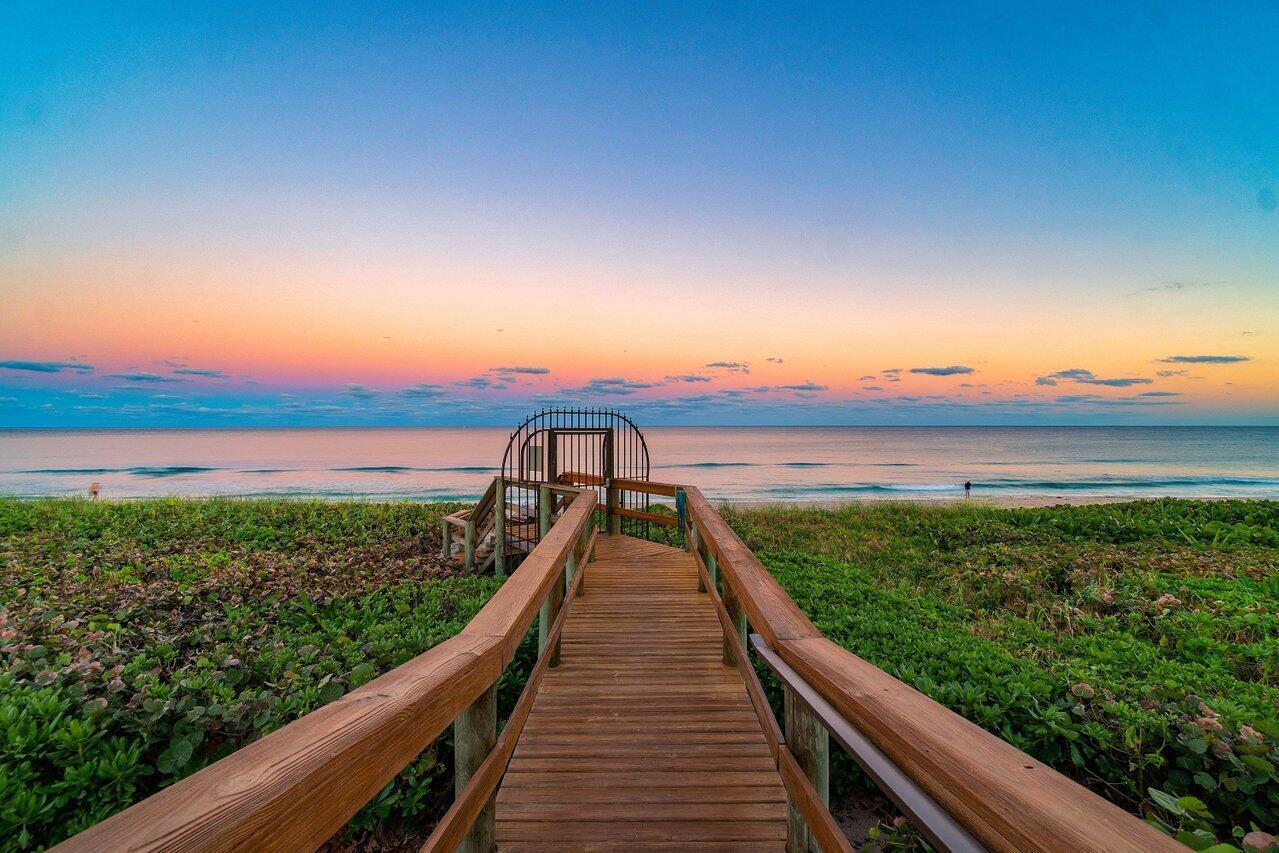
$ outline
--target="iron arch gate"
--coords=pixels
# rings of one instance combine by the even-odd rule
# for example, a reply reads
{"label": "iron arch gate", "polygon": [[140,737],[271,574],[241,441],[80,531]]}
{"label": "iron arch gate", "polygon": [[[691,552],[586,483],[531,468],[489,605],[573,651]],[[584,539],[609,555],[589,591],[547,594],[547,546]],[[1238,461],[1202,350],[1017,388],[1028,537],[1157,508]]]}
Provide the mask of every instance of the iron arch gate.
{"label": "iron arch gate", "polygon": [[[630,418],[618,411],[601,409],[554,409],[541,410],[528,418],[512,433],[503,458],[501,475],[506,485],[507,504],[514,515],[527,519],[529,523],[509,525],[506,530],[506,538],[513,551],[528,553],[538,540],[537,512],[538,484],[544,483],[573,485],[596,490],[600,504],[605,506],[608,496],[608,483],[614,479],[647,481],[651,471],[646,439]],[[630,509],[649,510],[649,495],[625,491],[616,496],[617,505]],[[621,532],[647,536],[648,522],[622,517]]]}

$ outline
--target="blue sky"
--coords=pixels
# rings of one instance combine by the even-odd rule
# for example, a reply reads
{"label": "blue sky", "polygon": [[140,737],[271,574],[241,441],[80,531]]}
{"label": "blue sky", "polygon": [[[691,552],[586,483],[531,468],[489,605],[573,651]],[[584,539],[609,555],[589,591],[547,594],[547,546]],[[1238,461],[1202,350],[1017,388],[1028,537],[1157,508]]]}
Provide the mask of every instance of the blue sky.
{"label": "blue sky", "polygon": [[[373,4],[16,4],[0,9],[0,291],[11,297],[0,323],[0,362],[86,363],[93,371],[0,369],[0,426],[333,422],[494,422],[547,398],[650,408],[655,418],[726,422],[1243,422],[1279,421],[1279,4],[1008,4],[715,5]],[[1080,369],[1102,377],[1151,378],[1153,388],[1102,387],[1093,399],[1035,382],[1037,378]],[[755,379],[716,373],[710,389],[657,381],[725,360],[756,364]],[[461,384],[502,364],[546,365],[545,378],[485,389]],[[973,368],[972,378],[907,372],[903,386],[858,378],[892,366]],[[1172,354],[1240,357],[1182,377],[1158,375]],[[399,392],[424,383],[451,389],[427,403]],[[142,372],[191,380],[166,386],[118,377]],[[170,376],[173,363],[222,374]],[[823,391],[739,391],[823,386]]]}

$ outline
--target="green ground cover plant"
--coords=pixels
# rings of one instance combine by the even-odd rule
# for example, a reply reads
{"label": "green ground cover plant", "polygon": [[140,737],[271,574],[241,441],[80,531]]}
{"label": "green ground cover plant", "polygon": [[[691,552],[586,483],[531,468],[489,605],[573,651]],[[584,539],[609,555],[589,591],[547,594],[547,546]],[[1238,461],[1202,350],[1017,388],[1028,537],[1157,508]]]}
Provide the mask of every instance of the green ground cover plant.
{"label": "green ground cover plant", "polygon": [[[826,636],[1107,797],[1150,819],[1195,849],[1240,844],[1247,833],[1279,826],[1279,502],[1161,500],[1079,507],[1004,509],[975,503],[952,506],[869,504],[837,509],[725,509],[725,516]],[[842,760],[836,778],[845,786],[859,784],[854,766]]]}
{"label": "green ground cover plant", "polygon": [[[832,510],[759,508],[724,513],[826,635],[1108,797],[1150,818],[1198,849],[1279,825],[1279,722],[1279,503],[1157,501],[1092,507],[1012,510],[974,504],[946,507],[880,503]],[[495,590],[498,580],[463,576],[439,557],[438,519],[458,506],[262,500],[0,501],[0,847],[32,850],[65,838],[357,686],[459,631]],[[447,733],[361,811],[333,846],[411,850],[452,798]],[[509,709],[533,658],[528,642],[501,681],[501,703]],[[840,763],[835,778],[846,789],[860,784],[850,762]],[[910,835],[890,836],[880,846],[912,843]]]}
{"label": "green ground cover plant", "polygon": [[[0,787],[0,848],[23,850],[54,844],[407,660],[459,631],[498,587],[494,577],[464,577],[439,557],[439,517],[458,506],[253,500],[168,500],[92,503],[80,500],[0,501]],[[447,733],[357,815],[341,842],[387,849],[429,826],[452,798]],[[533,654],[528,648],[503,679],[502,694],[511,703]]]}

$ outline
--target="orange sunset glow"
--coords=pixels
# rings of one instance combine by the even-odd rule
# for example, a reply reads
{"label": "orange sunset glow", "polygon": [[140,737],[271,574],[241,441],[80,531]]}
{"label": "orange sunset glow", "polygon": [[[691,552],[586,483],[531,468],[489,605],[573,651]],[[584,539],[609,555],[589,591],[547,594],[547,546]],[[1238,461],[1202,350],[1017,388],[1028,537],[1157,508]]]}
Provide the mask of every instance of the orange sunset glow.
{"label": "orange sunset glow", "polygon": [[[441,70],[429,51],[414,53],[420,77],[372,63],[359,79],[391,100],[333,96],[320,105],[294,75],[300,54],[222,64],[212,77],[175,76],[169,53],[123,50],[91,70],[72,58],[116,32],[108,22],[24,64],[0,127],[3,239],[0,243],[0,426],[192,425],[209,416],[226,425],[503,423],[512,412],[550,403],[645,406],[657,422],[840,424],[907,423],[1274,423],[1279,415],[1278,161],[1258,162],[1252,129],[1208,121],[1164,126],[1165,142],[1152,142],[1137,124],[1166,122],[1140,78],[1108,96],[1077,80],[1080,99],[1126,98],[1133,126],[1082,125],[1026,92],[990,92],[976,67],[941,90],[929,124],[891,95],[828,68],[828,88],[797,96],[777,78],[698,90],[679,61],[668,69],[693,90],[670,84],[645,101],[620,66],[607,113],[578,112],[555,93],[574,87],[568,68],[547,66],[559,85],[521,99],[500,93],[459,107],[426,84],[442,73],[459,86],[500,86],[515,70]],[[959,116],[984,124],[989,136],[942,128]],[[1194,84],[1170,72],[1160,83],[1190,98]],[[1015,119],[1058,135],[1051,152]],[[896,126],[915,129],[894,144],[871,131]],[[499,139],[486,131],[515,121],[521,132]],[[324,410],[301,415],[298,394]],[[902,92],[918,69],[900,67]]]}

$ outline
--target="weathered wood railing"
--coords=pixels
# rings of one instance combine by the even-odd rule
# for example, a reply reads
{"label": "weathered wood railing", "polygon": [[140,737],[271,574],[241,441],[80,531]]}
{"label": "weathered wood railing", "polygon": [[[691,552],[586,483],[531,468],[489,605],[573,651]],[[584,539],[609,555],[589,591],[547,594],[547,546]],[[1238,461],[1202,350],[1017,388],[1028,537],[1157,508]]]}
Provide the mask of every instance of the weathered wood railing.
{"label": "weathered wood railing", "polygon": [[[536,491],[538,496],[534,512],[542,523],[535,541],[539,541],[546,531],[545,520],[559,513],[566,503],[582,491],[568,485],[495,477],[474,506],[443,517],[440,522],[442,538],[441,555],[447,559],[453,558],[459,546],[462,552],[462,564],[466,573],[486,571],[490,563],[496,576],[505,576],[512,554],[522,557],[522,552],[531,542],[525,525],[515,523],[516,533],[523,531],[525,535],[508,536],[512,522],[508,515],[513,512],[521,515],[527,507],[508,503],[508,491],[514,489]],[[477,562],[477,553],[492,534],[491,552],[487,558]],[[513,543],[517,550],[508,553]]]}
{"label": "weathered wood railing", "polygon": [[[539,608],[544,623],[542,655],[516,712],[527,715],[527,705],[546,666],[553,665],[552,649],[562,617],[566,579],[579,586],[581,575],[576,569],[591,547],[597,501],[594,491],[577,492],[522,564],[460,633],[374,680],[64,842],[56,849],[71,851],[142,850],[220,851],[316,849],[337,831],[390,780],[421,753],[452,721],[457,720],[456,738],[459,800],[439,830],[483,848],[492,831],[490,780],[501,771],[519,729],[517,722],[509,740],[496,738],[496,682],[522,642]],[[542,608],[549,598],[554,608]]]}
{"label": "weathered wood railing", "polygon": [[474,506],[446,516],[441,520],[442,546],[442,557],[453,558],[455,545],[462,545],[464,570],[469,573],[475,569],[475,552],[490,532],[494,534],[494,549],[492,557],[495,571],[499,576],[504,574],[504,536],[505,484],[501,477],[493,479]]}
{"label": "weathered wood railing", "polygon": [[[460,763],[455,776],[455,801],[422,847],[422,851],[448,851],[457,850],[480,853],[493,849],[494,801],[495,792],[529,716],[539,687],[547,669],[559,664],[559,639],[573,600],[583,587],[584,573],[570,561],[566,568],[566,584],[554,620],[548,623],[545,609],[539,639],[539,656],[522,692],[499,737],[491,741],[492,728],[487,722],[490,717],[495,718],[495,693],[492,699],[493,714],[486,714],[485,723],[474,743],[462,744],[457,733],[459,756],[481,760],[473,767],[462,768]],[[591,552],[596,534],[593,527],[580,555],[584,559]],[[548,597],[548,602],[560,588],[556,585]]]}
{"label": "weathered wood railing", "polygon": [[822,636],[696,487],[681,486],[687,540],[698,559],[708,591],[722,588],[721,620],[725,627],[726,651],[739,665],[755,699],[754,674],[740,664],[752,628],[756,647],[779,675],[785,690],[785,736],[779,739],[770,712],[759,711],[764,729],[777,744],[775,755],[791,801],[791,844],[841,850],[843,841],[832,836],[827,808],[827,725],[836,729],[836,737],[904,809],[922,831],[942,849],[1121,851],[1182,850],[1181,846],[1151,826]]}
{"label": "weathered wood railing", "polygon": [[562,482],[573,485],[605,488],[605,499],[601,507],[605,513],[606,519],[605,529],[611,533],[620,532],[620,520],[625,517],[662,526],[677,527],[680,523],[675,517],[622,506],[621,496],[623,492],[636,492],[648,495],[675,498],[679,487],[673,484],[620,478],[606,478],[598,475],[573,471],[567,471],[559,477]]}

